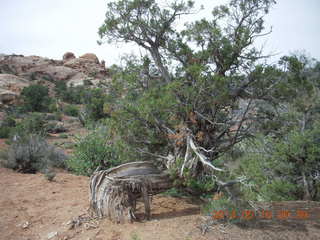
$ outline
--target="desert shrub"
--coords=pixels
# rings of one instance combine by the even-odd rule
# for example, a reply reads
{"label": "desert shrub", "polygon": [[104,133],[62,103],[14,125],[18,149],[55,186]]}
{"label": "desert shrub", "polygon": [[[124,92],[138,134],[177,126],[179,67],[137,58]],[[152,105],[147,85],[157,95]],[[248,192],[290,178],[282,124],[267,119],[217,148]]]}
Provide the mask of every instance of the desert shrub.
{"label": "desert shrub", "polygon": [[46,122],[45,117],[43,114],[37,113],[32,113],[27,116],[20,122],[17,125],[14,134],[22,136],[20,135],[24,135],[33,134],[45,135],[46,131],[45,126]]}
{"label": "desert shrub", "polygon": [[5,167],[10,168],[23,173],[34,173],[40,171],[42,172],[51,167],[63,167],[64,163],[67,158],[65,154],[61,151],[48,144],[42,136],[31,134],[20,137],[13,142],[10,146],[7,159],[5,163]]}
{"label": "desert shrub", "polygon": [[0,166],[5,167],[5,165],[8,159],[8,150],[6,149],[1,149],[0,152]]}
{"label": "desert shrub", "polygon": [[14,127],[16,126],[16,122],[14,118],[10,116],[7,116],[3,121],[1,125],[2,126]]}
{"label": "desert shrub", "polygon": [[58,111],[59,110],[57,104],[55,102],[51,102],[48,107],[48,112],[49,112],[53,113]]}
{"label": "desert shrub", "polygon": [[185,192],[184,192],[179,189],[174,187],[175,188],[172,188],[161,194],[163,195],[172,197],[179,198],[186,196]]}
{"label": "desert shrub", "polygon": [[9,138],[10,135],[13,130],[13,129],[16,125],[16,121],[11,116],[7,116],[2,122],[0,125],[0,138]]}
{"label": "desert shrub", "polygon": [[77,106],[73,105],[66,105],[63,110],[64,113],[69,116],[77,117],[79,113],[79,108]]}
{"label": "desert shrub", "polygon": [[106,130],[100,128],[94,131],[93,131],[86,136],[79,138],[76,144],[75,149],[73,155],[67,162],[68,168],[78,174],[85,175],[91,175],[97,167],[108,168],[117,164],[117,158],[114,153],[112,146],[107,142],[106,134]]}
{"label": "desert shrub", "polygon": [[74,86],[67,87],[66,83],[64,82],[56,82],[55,89],[57,96],[65,102],[71,103],[74,104],[81,104],[83,96],[86,90],[84,86],[80,86],[72,87]]}
{"label": "desert shrub", "polygon": [[6,126],[0,126],[0,138],[9,138],[11,132],[11,128]]}
{"label": "desert shrub", "polygon": [[96,121],[103,118],[108,117],[108,115],[104,110],[104,106],[107,100],[108,100],[107,96],[103,91],[102,89],[97,88],[95,89],[91,89],[85,92],[84,96],[83,97],[83,102],[85,105],[85,111],[89,119]]}
{"label": "desert shrub", "polygon": [[202,214],[211,216],[212,218],[216,220],[229,222],[234,223],[240,222],[245,219],[243,215],[244,211],[253,211],[253,210],[246,201],[234,201],[222,194],[220,197],[216,198],[214,197],[209,200],[209,202],[202,207]]}
{"label": "desert shrub", "polygon": [[272,201],[295,200],[299,200],[303,199],[310,200],[320,200],[319,188],[320,184],[320,165],[319,156],[320,152],[319,145],[319,124],[316,124],[303,132],[299,129],[294,129],[280,139],[276,139],[269,137],[258,138],[253,146],[247,149],[249,152],[242,157],[240,167],[242,174],[247,176],[250,181],[249,188],[242,188],[247,198],[254,200]]}
{"label": "desert shrub", "polygon": [[24,106],[27,111],[34,111],[36,112],[47,111],[51,100],[49,96],[49,91],[47,87],[41,85],[35,84],[36,85],[31,85],[27,87],[26,87],[22,90],[21,95],[24,101]]}

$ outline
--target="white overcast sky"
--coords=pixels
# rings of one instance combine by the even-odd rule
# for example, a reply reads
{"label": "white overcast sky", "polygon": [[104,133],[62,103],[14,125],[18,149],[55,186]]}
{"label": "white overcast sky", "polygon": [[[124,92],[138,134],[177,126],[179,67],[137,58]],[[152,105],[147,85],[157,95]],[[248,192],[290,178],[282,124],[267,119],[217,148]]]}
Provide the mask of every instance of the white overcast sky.
{"label": "white overcast sky", "polygon": [[[68,51],[74,52],[78,56],[88,52],[93,52],[101,59],[105,60],[107,65],[118,64],[120,55],[124,53],[130,53],[134,47],[132,45],[128,46],[104,45],[98,46],[96,42],[99,39],[97,33],[99,27],[103,22],[108,0],[0,0],[1,17],[0,24],[0,53],[9,54],[37,55],[57,59],[61,59],[63,54]],[[288,54],[292,52],[304,50],[311,56],[320,60],[320,0],[277,0],[278,4],[272,9],[266,20],[267,26],[273,26],[273,33],[264,39],[265,49],[268,53],[278,53],[282,55]],[[228,2],[224,0],[195,0],[197,5],[203,4],[205,8],[204,12],[193,17],[198,18],[202,16],[207,16],[214,6]]]}

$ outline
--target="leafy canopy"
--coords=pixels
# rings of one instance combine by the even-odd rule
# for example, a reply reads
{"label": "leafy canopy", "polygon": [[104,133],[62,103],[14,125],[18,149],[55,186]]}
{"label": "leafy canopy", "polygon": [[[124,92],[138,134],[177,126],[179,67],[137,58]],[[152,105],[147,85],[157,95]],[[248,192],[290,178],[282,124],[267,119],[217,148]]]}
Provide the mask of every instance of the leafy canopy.
{"label": "leafy canopy", "polygon": [[193,1],[171,1],[165,5],[153,0],[122,0],[109,3],[104,24],[98,29],[102,41],[115,42],[134,42],[147,53],[140,58],[128,57],[124,66],[118,68],[114,74],[110,93],[115,97],[110,102],[108,107],[111,118],[105,120],[112,131],[113,141],[123,147],[123,150],[131,160],[152,158],[163,160],[167,168],[176,167],[179,175],[197,178],[207,174],[209,169],[216,171],[222,171],[223,164],[218,163],[217,159],[236,144],[252,135],[252,127],[258,102],[269,100],[269,95],[281,77],[281,72],[274,66],[268,66],[257,61],[266,57],[253,44],[255,39],[269,33],[264,31],[263,18],[275,2],[271,0],[232,0],[229,4],[213,8],[211,19],[204,19],[186,24],[182,29],[177,27],[180,17],[195,13]]}

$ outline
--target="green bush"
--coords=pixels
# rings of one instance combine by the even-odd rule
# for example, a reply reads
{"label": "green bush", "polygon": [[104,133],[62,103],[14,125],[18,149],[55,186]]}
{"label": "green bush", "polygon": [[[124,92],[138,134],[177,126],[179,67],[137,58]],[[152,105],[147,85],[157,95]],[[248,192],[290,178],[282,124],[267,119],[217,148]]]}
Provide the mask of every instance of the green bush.
{"label": "green bush", "polygon": [[97,88],[98,89],[91,89],[85,92],[85,94],[83,97],[83,102],[85,105],[85,111],[89,119],[96,121],[103,118],[107,117],[108,115],[104,110],[104,106],[107,100],[107,96],[102,90]]}
{"label": "green bush", "polygon": [[253,211],[251,207],[244,201],[233,201],[226,197],[227,196],[222,195],[222,197],[217,199],[210,199],[210,200],[207,204],[203,206],[202,210],[202,214],[211,216],[214,219],[221,221],[235,223],[242,222],[240,221],[244,220],[242,215],[244,211],[248,210]]}
{"label": "green bush", "polygon": [[49,112],[53,113],[58,111],[59,110],[57,104],[55,102],[51,102],[48,107],[48,112]]}
{"label": "green bush", "polygon": [[79,86],[75,87],[72,86],[68,87],[67,86],[65,82],[57,82],[55,88],[55,90],[57,94],[57,96],[65,102],[71,103],[74,104],[81,104],[82,102],[83,97],[84,93],[88,90],[83,86]]}
{"label": "green bush", "polygon": [[6,163],[8,159],[8,151],[7,149],[3,150],[5,149],[0,149],[0,165],[1,167],[5,167]]}
{"label": "green bush", "polygon": [[75,150],[72,157],[67,161],[68,168],[78,174],[85,175],[91,175],[97,167],[108,168],[117,164],[117,158],[115,155],[111,145],[108,144],[106,138],[106,133],[104,129],[98,129],[93,131],[86,136],[78,139],[78,142],[76,143]]}
{"label": "green bush", "polygon": [[11,144],[8,153],[8,157],[4,164],[5,167],[10,168],[23,173],[34,173],[39,171],[43,172],[47,169],[53,167],[64,167],[65,160],[67,159],[66,155],[61,151],[56,149],[52,146],[48,144],[42,136],[30,134],[18,138]]}
{"label": "green bush", "polygon": [[13,129],[16,125],[16,121],[10,116],[7,116],[3,121],[0,126],[0,138],[9,138]]}
{"label": "green bush", "polygon": [[69,116],[77,117],[79,113],[79,108],[77,106],[73,105],[66,105],[63,110],[64,113]]}
{"label": "green bush", "polygon": [[10,116],[7,116],[3,121],[1,125],[1,126],[14,127],[16,126],[16,122],[14,118]]}
{"label": "green bush", "polygon": [[37,113],[32,113],[28,115],[22,120],[22,121],[18,123],[15,130],[15,134],[20,135],[37,134],[41,135],[45,135],[46,134],[45,123],[46,125],[45,117],[43,114]]}
{"label": "green bush", "polygon": [[24,105],[26,110],[29,111],[33,111],[38,112],[47,111],[49,106],[51,102],[51,100],[49,96],[49,91],[47,87],[41,85],[35,84],[37,85],[31,85],[22,89],[21,95],[24,101]]}
{"label": "green bush", "polygon": [[[241,174],[247,176],[249,180],[249,187],[243,187],[243,191],[248,199],[252,200],[271,201],[298,200],[304,199],[313,200],[320,200],[320,195],[317,190],[320,184],[319,176],[320,174],[320,168],[319,129],[319,125],[315,124],[313,128],[303,131],[295,129],[284,135],[282,139],[276,139],[269,137],[258,138],[253,146],[247,148],[248,153],[243,156],[240,160],[240,166]],[[304,184],[304,177],[307,184]]]}
{"label": "green bush", "polygon": [[5,126],[0,126],[0,138],[9,138],[10,136],[10,135],[12,128]]}

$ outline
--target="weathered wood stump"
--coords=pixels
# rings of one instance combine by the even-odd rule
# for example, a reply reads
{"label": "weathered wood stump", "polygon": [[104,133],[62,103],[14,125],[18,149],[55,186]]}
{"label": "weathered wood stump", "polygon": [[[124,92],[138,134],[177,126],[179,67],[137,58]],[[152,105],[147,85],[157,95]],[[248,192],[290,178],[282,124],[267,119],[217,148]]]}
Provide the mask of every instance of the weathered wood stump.
{"label": "weathered wood stump", "polygon": [[101,218],[108,217],[110,220],[122,223],[127,221],[131,222],[136,219],[135,215],[136,203],[137,199],[142,197],[145,208],[145,215],[148,220],[150,217],[150,196],[163,192],[172,187],[172,182],[170,179],[168,174],[160,172],[151,162],[131,162],[111,169],[95,172],[90,179],[90,210],[91,214]]}

